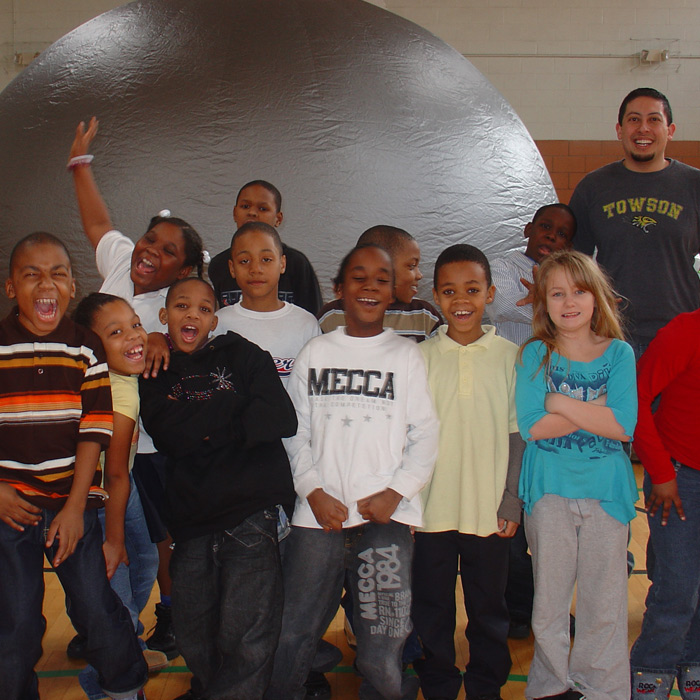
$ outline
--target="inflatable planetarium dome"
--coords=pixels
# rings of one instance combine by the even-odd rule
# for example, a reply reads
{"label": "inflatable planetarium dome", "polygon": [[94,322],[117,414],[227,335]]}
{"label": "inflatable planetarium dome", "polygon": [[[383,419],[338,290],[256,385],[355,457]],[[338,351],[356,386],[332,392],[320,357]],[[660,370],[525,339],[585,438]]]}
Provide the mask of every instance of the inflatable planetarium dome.
{"label": "inflatable planetarium dome", "polygon": [[0,94],[0,252],[6,262],[13,243],[34,230],[47,230],[65,239],[73,255],[80,295],[100,287],[93,254],[82,233],[70,178],[64,167],[77,123],[97,114],[101,127],[93,146],[93,170],[116,227],[135,239],[144,233],[150,218],[165,207],[198,229],[212,255],[228,247],[233,230],[232,209],[238,188],[251,179],[268,179],[282,191],[284,219],[280,232],[284,242],[305,252],[315,267],[327,301],[336,265],[364,229],[379,223],[407,228],[420,242],[426,279],[420,295],[428,295],[432,264],[442,248],[456,242],[472,242],[492,257],[520,245],[523,225],[539,205],[557,200],[540,155],[519,118],[497,90],[461,55],[426,30],[363,0],[140,0],[105,13],[75,29],[48,48]]}

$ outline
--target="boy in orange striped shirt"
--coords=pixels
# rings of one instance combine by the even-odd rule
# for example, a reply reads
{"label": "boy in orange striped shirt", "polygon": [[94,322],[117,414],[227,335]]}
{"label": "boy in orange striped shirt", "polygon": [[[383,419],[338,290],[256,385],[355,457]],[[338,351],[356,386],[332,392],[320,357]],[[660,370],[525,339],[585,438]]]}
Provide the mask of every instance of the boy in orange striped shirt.
{"label": "boy in orange striped shirt", "polygon": [[109,444],[112,431],[111,399],[108,372],[102,345],[95,334],[76,325],[64,315],[75,291],[70,258],[62,242],[49,233],[34,233],[21,240],[12,251],[5,293],[18,304],[0,324],[0,672],[5,699],[39,699],[37,677],[33,669],[41,655],[41,641],[46,623],[42,616],[43,584],[43,553],[48,557],[69,598],[72,623],[90,639],[86,657],[98,670],[103,690],[113,698],[136,698],[146,679],[146,667],[128,614],[108,583],[102,549],[102,539],[95,509],[105,498],[95,471],[100,450]]}

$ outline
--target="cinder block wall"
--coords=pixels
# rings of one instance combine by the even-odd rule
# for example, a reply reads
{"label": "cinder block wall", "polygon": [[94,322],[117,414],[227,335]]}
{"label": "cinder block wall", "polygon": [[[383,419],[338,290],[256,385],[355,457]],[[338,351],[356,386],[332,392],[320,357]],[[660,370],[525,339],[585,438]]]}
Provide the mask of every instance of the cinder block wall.
{"label": "cinder block wall", "polygon": [[[619,141],[579,140],[572,141],[562,140],[537,140],[536,142],[552,180],[560,201],[568,204],[571,195],[578,182],[589,172],[621,158],[622,150]],[[667,148],[666,155],[700,169],[700,141],[669,141]]]}

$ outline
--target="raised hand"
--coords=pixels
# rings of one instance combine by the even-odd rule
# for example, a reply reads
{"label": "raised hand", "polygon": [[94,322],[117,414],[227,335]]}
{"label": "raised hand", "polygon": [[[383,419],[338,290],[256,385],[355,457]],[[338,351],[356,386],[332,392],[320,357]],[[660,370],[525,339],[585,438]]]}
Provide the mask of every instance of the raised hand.
{"label": "raised hand", "polygon": [[99,122],[93,115],[86,129],[85,122],[81,122],[77,125],[75,136],[71,148],[69,157],[71,158],[88,154],[90,145],[97,133]]}

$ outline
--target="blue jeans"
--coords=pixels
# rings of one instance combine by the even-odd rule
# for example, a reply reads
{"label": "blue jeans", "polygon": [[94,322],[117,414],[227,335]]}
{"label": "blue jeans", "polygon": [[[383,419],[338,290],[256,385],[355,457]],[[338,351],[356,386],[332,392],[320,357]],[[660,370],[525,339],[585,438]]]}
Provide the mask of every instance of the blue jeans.
{"label": "blue jeans", "polygon": [[[156,579],[158,567],[158,549],[151,541],[138,491],[132,477],[130,477],[131,490],[125,513],[125,542],[130,566],[120,565],[111,580],[111,585],[129,611],[134,627],[138,632],[139,614],[147,604]],[[99,516],[104,534],[105,528],[104,509],[100,509]]]}
{"label": "blue jeans", "polygon": [[[137,635],[141,633],[139,615],[148,602],[156,577],[158,566],[158,551],[156,545],[151,542],[138,491],[132,477],[130,477],[130,493],[126,508],[124,529],[125,541],[130,566],[120,565],[110,581],[111,586],[128,610]],[[100,688],[96,670],[89,664],[80,674],[80,683],[90,700],[96,700],[105,697]],[[99,509],[98,515],[104,538],[105,530],[105,509]]]}
{"label": "blue jeans", "polygon": [[[666,526],[661,526],[661,511],[648,519],[655,560],[641,632],[631,650],[632,696],[643,695],[647,698],[666,698],[676,677],[682,697],[697,697],[700,686],[700,613],[699,604],[700,582],[700,471],[682,465],[677,468],[677,485],[687,520],[681,521],[673,506]],[[645,474],[644,491],[647,498],[651,489],[651,479]]]}
{"label": "blue jeans", "polygon": [[282,618],[283,592],[279,554],[277,544],[278,509],[274,506],[251,515],[233,529],[176,542],[170,567],[172,579],[172,617],[178,648],[194,676],[192,686],[194,691],[210,700],[260,700],[269,681]]}
{"label": "blue jeans", "polygon": [[[147,668],[127,611],[108,583],[102,551],[102,536],[95,509],[84,513],[84,533],[73,554],[62,562],[55,571],[70,602],[70,616],[75,629],[88,639],[86,658],[98,671],[100,685],[109,696],[117,698],[131,696],[146,683]],[[44,553],[51,561],[59,547],[57,542],[49,549],[45,548],[46,533],[57,512],[43,510],[40,524],[19,532],[0,521],[0,680],[3,691],[3,700],[38,700],[37,678],[33,669],[42,654],[41,641],[46,624],[42,611],[44,589],[43,568]]]}
{"label": "blue jeans", "polygon": [[304,685],[320,638],[336,612],[341,599],[346,570],[354,603],[353,626],[357,639],[357,668],[364,678],[359,694],[361,699],[414,700],[419,687],[416,678],[402,675],[401,652],[410,631],[412,539],[409,526],[393,522],[385,525],[370,523],[336,532],[326,532],[320,529],[293,527],[288,540],[284,571],[285,601],[283,621],[272,681],[265,697],[271,700],[303,700],[305,693]]}

